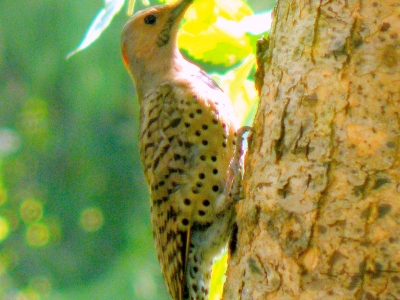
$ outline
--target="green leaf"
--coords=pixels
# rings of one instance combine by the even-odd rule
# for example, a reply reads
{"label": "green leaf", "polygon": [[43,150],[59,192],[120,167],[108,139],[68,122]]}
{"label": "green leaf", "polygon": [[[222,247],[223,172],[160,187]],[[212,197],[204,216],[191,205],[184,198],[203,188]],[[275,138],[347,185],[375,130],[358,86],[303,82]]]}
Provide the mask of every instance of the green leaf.
{"label": "green leaf", "polygon": [[67,55],[67,59],[78,52],[86,48],[94,42],[108,26],[113,18],[121,9],[124,3],[124,0],[105,0],[105,7],[101,10],[99,12],[89,28],[84,38],[77,48],[71,52]]}

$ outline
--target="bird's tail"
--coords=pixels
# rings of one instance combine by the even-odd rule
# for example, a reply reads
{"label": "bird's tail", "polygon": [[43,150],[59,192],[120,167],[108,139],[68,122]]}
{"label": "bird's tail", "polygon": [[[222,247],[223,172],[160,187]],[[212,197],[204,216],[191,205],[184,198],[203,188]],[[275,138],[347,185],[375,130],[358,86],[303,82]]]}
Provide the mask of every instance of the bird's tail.
{"label": "bird's tail", "polygon": [[191,299],[200,300],[207,300],[208,298],[212,266],[213,261],[205,260],[200,253],[196,253],[190,252],[189,257],[186,273],[186,283],[184,288],[185,300],[193,300]]}

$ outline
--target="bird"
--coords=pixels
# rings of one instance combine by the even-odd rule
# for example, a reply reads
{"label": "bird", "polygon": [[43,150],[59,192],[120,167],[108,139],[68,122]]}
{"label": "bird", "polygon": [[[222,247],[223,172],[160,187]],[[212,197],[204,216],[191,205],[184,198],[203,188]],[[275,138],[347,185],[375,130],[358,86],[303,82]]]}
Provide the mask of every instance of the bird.
{"label": "bird", "polygon": [[158,259],[171,297],[175,300],[208,299],[208,294],[213,260],[224,251],[229,240],[235,218],[234,199],[231,193],[237,173],[237,134],[239,126],[231,101],[214,80],[195,64],[184,58],[177,45],[177,37],[180,25],[185,13],[194,0],[181,0],[172,4],[160,5],[147,8],[134,14],[124,26],[121,37],[121,50],[123,61],[134,82],[140,107],[139,140],[140,153],[145,176],[150,192],[151,221]]}

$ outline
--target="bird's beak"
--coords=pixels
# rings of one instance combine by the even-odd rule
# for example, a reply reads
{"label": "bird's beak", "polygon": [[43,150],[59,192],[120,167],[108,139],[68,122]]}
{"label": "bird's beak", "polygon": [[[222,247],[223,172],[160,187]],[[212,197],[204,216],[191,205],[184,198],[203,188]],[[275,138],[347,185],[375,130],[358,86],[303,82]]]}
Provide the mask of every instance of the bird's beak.
{"label": "bird's beak", "polygon": [[175,21],[179,21],[181,19],[188,8],[193,2],[195,0],[180,0],[179,2],[175,4],[175,6],[171,12],[170,17],[171,19]]}

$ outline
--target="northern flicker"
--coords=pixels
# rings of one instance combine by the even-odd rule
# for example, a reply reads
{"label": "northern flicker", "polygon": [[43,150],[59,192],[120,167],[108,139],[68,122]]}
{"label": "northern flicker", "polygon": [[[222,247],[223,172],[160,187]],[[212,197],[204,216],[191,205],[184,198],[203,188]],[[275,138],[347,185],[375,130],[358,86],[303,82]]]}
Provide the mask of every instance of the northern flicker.
{"label": "northern flicker", "polygon": [[197,66],[184,59],[177,46],[177,35],[180,23],[187,9],[193,0],[182,0],[174,4],[151,7],[135,14],[124,27],[121,40],[121,46],[124,62],[134,81],[140,105],[140,151],[146,179],[150,188],[151,204],[151,218],[159,262],[171,296],[174,300],[197,299],[207,299],[213,259],[224,249],[229,238],[235,213],[230,193],[235,175],[234,164],[236,136],[238,125],[230,100],[210,77]]}

